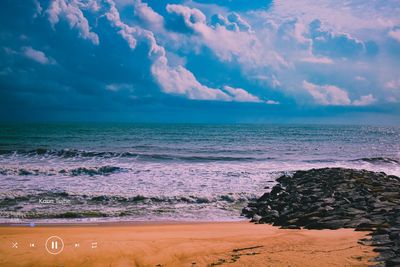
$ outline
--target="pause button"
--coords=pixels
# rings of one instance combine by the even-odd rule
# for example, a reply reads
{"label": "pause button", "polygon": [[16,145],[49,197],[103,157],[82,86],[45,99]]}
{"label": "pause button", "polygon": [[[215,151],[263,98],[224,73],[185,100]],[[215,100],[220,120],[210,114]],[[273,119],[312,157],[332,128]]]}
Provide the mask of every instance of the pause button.
{"label": "pause button", "polygon": [[56,236],[52,236],[48,238],[46,242],[45,247],[48,253],[55,255],[61,253],[64,247],[64,245],[63,241],[60,237]]}

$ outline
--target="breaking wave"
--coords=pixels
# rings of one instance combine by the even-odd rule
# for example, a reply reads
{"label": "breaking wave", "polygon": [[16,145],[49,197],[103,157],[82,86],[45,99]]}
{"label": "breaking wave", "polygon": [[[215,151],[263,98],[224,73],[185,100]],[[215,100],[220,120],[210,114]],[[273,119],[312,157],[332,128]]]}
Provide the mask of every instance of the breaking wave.
{"label": "breaking wave", "polygon": [[400,165],[400,161],[399,160],[387,157],[372,157],[368,158],[362,158],[354,160],[356,161],[362,161],[367,162],[373,164],[396,164]]}
{"label": "breaking wave", "polygon": [[153,213],[164,213],[173,216],[182,213],[189,214],[188,210],[208,210],[213,208],[239,214],[239,210],[245,206],[248,201],[256,199],[257,195],[245,193],[229,193],[221,195],[209,196],[197,196],[193,195],[181,196],[151,196],[135,195],[130,197],[126,197],[113,195],[76,195],[65,192],[44,192],[46,193],[0,197],[0,206],[3,218],[36,219],[89,218],[116,217],[132,216],[136,217],[144,212],[146,216]]}
{"label": "breaking wave", "polygon": [[62,175],[75,176],[85,175],[92,176],[99,175],[106,176],[111,174],[120,172],[127,171],[127,169],[115,166],[104,165],[106,166],[94,167],[80,167],[76,168],[66,169],[57,170],[53,168],[46,168],[42,167],[38,168],[33,167],[29,168],[11,167],[0,167],[0,175],[11,175],[26,176],[30,175],[37,176],[39,175],[46,176]]}
{"label": "breaking wave", "polygon": [[50,150],[42,148],[38,148],[38,149],[26,151],[22,150],[0,150],[0,155],[7,156],[37,157],[54,157],[67,159],[72,158],[101,158],[105,159],[116,158],[132,158],[138,160],[178,160],[195,162],[197,161],[201,162],[212,161],[252,161],[273,160],[273,157],[230,156],[201,155],[179,154],[144,153],[128,152],[83,151],[83,150],[68,149],[54,150]]}

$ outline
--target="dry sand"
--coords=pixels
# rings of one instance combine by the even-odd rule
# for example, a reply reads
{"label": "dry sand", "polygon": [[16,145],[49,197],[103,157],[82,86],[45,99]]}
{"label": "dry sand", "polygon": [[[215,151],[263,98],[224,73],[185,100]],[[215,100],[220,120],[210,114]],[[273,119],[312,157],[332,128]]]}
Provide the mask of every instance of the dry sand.
{"label": "dry sand", "polygon": [[[224,266],[355,266],[368,266],[368,260],[376,255],[370,247],[359,245],[356,241],[365,236],[366,232],[356,232],[350,229],[330,230],[285,230],[267,225],[256,225],[245,222],[228,222],[226,223],[191,223],[169,224],[148,224],[81,226],[42,226],[32,227],[8,226],[0,227],[0,266],[194,266],[209,266],[220,263]],[[47,238],[52,235],[56,235],[62,238],[65,244],[64,250],[59,255],[51,255],[46,252],[44,245]],[[18,249],[11,248],[11,242],[18,242]],[[98,247],[94,249],[90,248],[92,242],[98,242]],[[36,243],[34,248],[28,247],[31,242]],[[79,248],[74,247],[75,242],[79,242]]]}

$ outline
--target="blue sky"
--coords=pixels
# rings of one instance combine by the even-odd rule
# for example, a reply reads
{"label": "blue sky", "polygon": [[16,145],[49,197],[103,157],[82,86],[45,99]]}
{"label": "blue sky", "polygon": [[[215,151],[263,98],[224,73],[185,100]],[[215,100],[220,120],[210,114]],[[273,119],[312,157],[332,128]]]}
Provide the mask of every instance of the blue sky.
{"label": "blue sky", "polygon": [[253,0],[250,4],[243,0],[212,1],[208,0],[186,1],[168,0],[58,0],[50,1],[28,0],[24,1],[4,0],[0,4],[0,120],[12,120],[183,122],[363,123],[380,124],[400,124],[400,6],[397,0],[381,1],[318,1],[317,5],[312,0],[282,1]]}

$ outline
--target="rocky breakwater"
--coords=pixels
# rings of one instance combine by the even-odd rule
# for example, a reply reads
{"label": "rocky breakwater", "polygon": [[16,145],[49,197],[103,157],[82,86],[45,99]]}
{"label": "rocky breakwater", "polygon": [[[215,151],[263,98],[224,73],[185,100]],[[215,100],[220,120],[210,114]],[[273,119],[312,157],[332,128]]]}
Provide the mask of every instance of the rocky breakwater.
{"label": "rocky breakwater", "polygon": [[354,228],[359,231],[371,231],[372,238],[358,241],[366,245],[372,245],[379,256],[374,260],[387,266],[400,266],[400,177],[362,170],[358,170],[338,168],[325,168],[323,169],[313,169],[306,171],[297,171],[293,176],[285,175],[277,179],[278,184],[254,202],[249,203],[248,207],[243,208],[242,214],[258,223],[267,223],[289,229],[297,229],[301,228],[312,229],[325,229]]}

